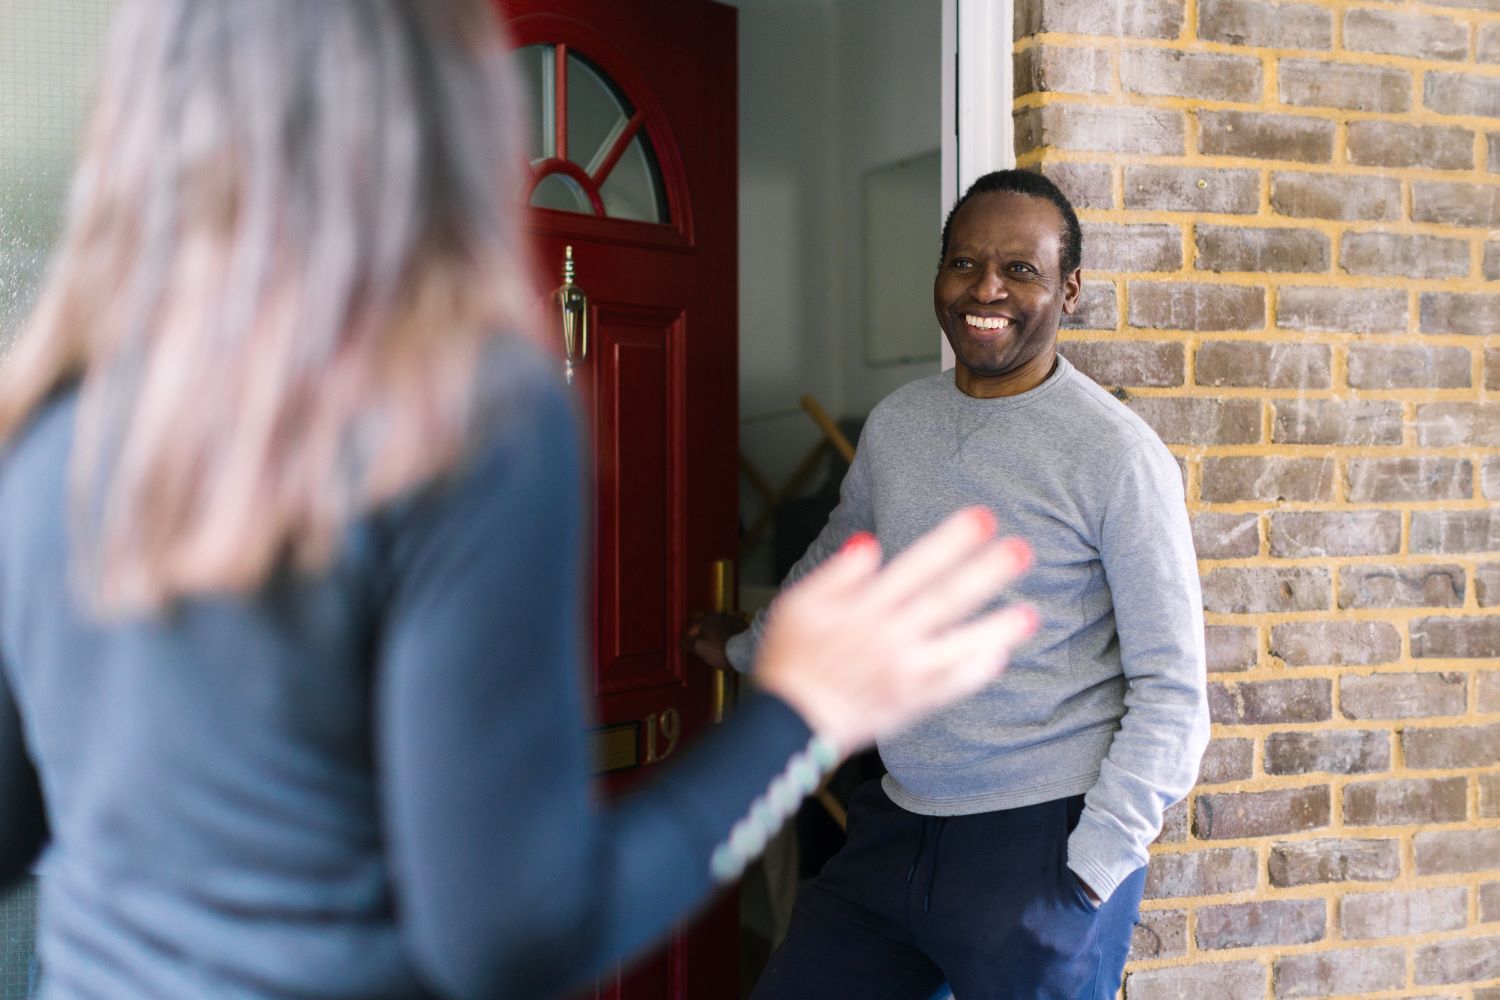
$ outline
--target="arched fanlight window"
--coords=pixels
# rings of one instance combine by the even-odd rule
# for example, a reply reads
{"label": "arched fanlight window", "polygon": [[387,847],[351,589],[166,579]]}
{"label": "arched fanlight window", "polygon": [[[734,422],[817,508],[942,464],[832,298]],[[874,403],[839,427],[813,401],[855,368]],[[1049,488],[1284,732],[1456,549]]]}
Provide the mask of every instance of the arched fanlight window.
{"label": "arched fanlight window", "polygon": [[533,90],[532,129],[528,151],[532,172],[529,205],[608,218],[657,223],[671,222],[660,166],[644,124],[644,117],[612,79],[593,63],[563,45],[527,45],[517,51],[521,73]]}

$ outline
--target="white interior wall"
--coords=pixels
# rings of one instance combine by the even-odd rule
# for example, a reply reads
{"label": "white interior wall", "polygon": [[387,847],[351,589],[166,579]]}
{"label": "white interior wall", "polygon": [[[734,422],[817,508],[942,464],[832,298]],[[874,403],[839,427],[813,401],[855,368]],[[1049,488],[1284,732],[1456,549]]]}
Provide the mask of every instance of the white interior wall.
{"label": "white interior wall", "polygon": [[[803,393],[813,393],[834,416],[863,415],[891,389],[936,369],[936,363],[867,366],[862,336],[861,178],[866,170],[934,150],[940,143],[942,0],[731,0],[739,10],[740,290],[741,451],[777,485],[785,480],[819,435],[798,404]],[[742,509],[748,522],[760,508],[759,498],[743,488]],[[764,580],[768,566],[747,565],[746,579]],[[939,220],[934,219],[934,257]]]}

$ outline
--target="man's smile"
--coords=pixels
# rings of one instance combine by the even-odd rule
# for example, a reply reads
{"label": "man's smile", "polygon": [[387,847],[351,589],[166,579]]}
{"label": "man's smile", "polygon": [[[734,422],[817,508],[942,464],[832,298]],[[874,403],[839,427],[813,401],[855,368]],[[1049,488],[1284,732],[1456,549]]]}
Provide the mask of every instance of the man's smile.
{"label": "man's smile", "polygon": [[984,316],[973,314],[965,314],[963,318],[968,326],[981,330],[1000,330],[1011,326],[1013,322],[1010,318],[1002,316]]}

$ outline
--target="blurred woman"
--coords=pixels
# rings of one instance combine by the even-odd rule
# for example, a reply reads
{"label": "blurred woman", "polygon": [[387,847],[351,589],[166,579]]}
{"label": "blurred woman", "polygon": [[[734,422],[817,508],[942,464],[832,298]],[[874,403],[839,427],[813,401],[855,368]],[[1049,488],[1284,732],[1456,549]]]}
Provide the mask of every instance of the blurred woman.
{"label": "blurred woman", "polygon": [[580,691],[581,460],[570,407],[530,329],[531,269],[512,199],[521,151],[514,90],[485,0],[127,0],[118,16],[72,196],[67,229],[36,309],[0,376],[0,884],[41,863],[40,950],[47,998],[551,996],[648,944],[748,859],[820,765],[989,679],[1033,625],[1024,609],[971,618],[1026,562],[1023,544],[997,541],[983,513],[959,515],[881,570],[874,540],[862,540],[781,601],[759,665],[763,693],[650,787],[608,809],[592,799]]}

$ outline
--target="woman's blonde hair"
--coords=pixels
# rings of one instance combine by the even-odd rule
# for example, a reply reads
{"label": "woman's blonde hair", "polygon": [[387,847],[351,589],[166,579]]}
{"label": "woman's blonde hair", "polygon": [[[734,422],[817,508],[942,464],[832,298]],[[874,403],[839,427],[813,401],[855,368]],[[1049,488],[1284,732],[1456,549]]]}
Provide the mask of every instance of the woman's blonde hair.
{"label": "woman's blonde hair", "polygon": [[516,203],[523,131],[505,44],[484,0],[126,0],[117,17],[71,195],[66,230],[34,311],[0,372],[0,440],[12,437],[55,390],[76,381],[81,391],[71,485],[89,579],[104,611],[153,611],[191,593],[253,590],[284,562],[306,571],[328,566],[352,517],[456,465],[470,436],[484,343],[500,331],[528,332],[533,283]]}

